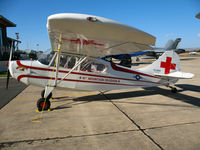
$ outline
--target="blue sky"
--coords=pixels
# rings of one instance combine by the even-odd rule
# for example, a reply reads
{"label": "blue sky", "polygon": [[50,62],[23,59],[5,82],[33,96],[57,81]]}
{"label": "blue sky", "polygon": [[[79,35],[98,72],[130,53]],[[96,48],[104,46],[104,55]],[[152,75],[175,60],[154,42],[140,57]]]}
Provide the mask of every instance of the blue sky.
{"label": "blue sky", "polygon": [[[95,15],[115,20],[129,25],[137,28],[155,36],[157,38],[156,43],[156,47],[164,47],[165,43],[170,39],[176,39],[177,37],[181,37],[182,41],[180,45],[181,48],[200,48],[200,20],[196,19],[195,16],[200,10],[200,0],[0,0],[0,14],[16,24],[18,27],[8,28],[8,36],[14,38],[15,38],[15,32],[19,32],[19,37],[22,42],[20,45],[20,49],[25,49],[29,48],[34,49],[39,49],[45,51],[50,48],[51,48],[46,27],[47,19],[48,16],[53,14],[60,13],[79,13]],[[39,44],[39,46],[35,45]]]}

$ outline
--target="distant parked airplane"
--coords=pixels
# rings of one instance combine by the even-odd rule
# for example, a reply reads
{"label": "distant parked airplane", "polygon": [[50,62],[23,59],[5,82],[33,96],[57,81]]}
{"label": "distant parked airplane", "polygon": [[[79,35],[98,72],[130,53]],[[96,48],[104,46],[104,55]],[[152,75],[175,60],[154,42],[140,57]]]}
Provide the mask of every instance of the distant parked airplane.
{"label": "distant parked airplane", "polygon": [[183,49],[177,49],[179,42],[180,44],[181,38],[177,38],[175,41],[171,40],[169,40],[166,44],[164,48],[154,48],[153,50],[149,50],[149,52],[145,54],[148,56],[150,56],[151,59],[152,57],[157,59],[158,57],[162,55],[165,51],[173,50],[177,53],[182,53],[186,51]]}
{"label": "distant parked airplane", "polygon": [[197,55],[197,52],[193,51],[188,53],[191,55]]}

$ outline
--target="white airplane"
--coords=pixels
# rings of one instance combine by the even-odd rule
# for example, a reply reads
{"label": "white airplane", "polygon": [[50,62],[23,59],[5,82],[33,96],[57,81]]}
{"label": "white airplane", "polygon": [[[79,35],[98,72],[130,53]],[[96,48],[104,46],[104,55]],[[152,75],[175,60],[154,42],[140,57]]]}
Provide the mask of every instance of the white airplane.
{"label": "white airplane", "polygon": [[191,55],[197,55],[197,52],[193,51],[188,53]]}
{"label": "white airplane", "polygon": [[167,86],[171,88],[172,92],[176,92],[178,90],[171,85],[175,84],[180,79],[188,79],[193,77],[194,75],[190,73],[185,73],[180,71],[180,63],[179,56],[173,51],[167,51],[157,60],[151,64],[143,68],[135,69],[123,66],[123,63],[116,64],[109,60],[105,59],[105,55],[111,55],[126,54],[144,50],[146,49],[150,49],[150,45],[155,45],[155,37],[140,30],[109,19],[90,15],[65,13],[63,14],[57,14],[48,17],[47,27],[52,47],[52,52],[36,61],[11,61],[11,56],[9,62],[9,69],[11,76],[26,84],[33,84],[39,86],[45,87],[41,94],[42,97],[38,100],[37,105],[39,111],[48,110],[51,104],[49,100],[52,96],[52,92],[54,88],[64,88],[72,90],[95,91],[99,91],[101,92],[118,89],[124,89],[142,87]]}

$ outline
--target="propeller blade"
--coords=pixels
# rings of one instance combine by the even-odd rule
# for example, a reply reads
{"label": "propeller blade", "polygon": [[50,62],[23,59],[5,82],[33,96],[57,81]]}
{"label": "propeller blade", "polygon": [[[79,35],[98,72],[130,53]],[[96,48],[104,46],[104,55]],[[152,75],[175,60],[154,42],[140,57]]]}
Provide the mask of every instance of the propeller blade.
{"label": "propeller blade", "polygon": [[6,89],[8,89],[8,87],[10,76],[10,72],[8,68],[7,75],[7,80],[6,85]]}
{"label": "propeller blade", "polygon": [[12,57],[13,47],[13,43],[12,41],[10,54],[8,64],[7,76],[6,89],[8,89],[9,80],[10,76],[10,73],[9,68]]}

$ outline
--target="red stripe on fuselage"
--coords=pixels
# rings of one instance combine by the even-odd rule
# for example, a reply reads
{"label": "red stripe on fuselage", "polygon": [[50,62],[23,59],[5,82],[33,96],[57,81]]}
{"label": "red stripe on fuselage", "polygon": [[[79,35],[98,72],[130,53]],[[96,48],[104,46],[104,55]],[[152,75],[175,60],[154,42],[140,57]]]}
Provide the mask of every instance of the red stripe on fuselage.
{"label": "red stripe on fuselage", "polygon": [[[114,85],[127,86],[142,86],[140,85],[127,84],[115,83],[111,83],[103,82],[89,81],[82,80],[68,79],[63,79],[63,82],[64,81],[79,82],[91,83],[100,84],[110,84]],[[17,79],[20,80],[23,78],[27,77],[28,78],[44,79],[48,79],[55,80],[55,78],[48,77],[42,76],[27,75],[19,75]],[[61,78],[56,79],[58,80],[62,80]],[[154,83],[157,84],[159,83]]]}
{"label": "red stripe on fuselage", "polygon": [[[99,77],[107,78],[116,79],[123,80],[134,81],[139,81],[137,80],[133,79],[123,78],[115,77],[105,76],[101,75],[91,74],[76,72],[71,72],[71,74],[80,75],[88,76]],[[132,73],[140,75],[147,76],[155,78],[159,78],[157,77],[141,73],[131,70],[130,70],[123,68],[119,67],[112,63],[111,65],[114,70],[120,71],[128,73]],[[55,73],[56,69],[51,69],[38,67],[28,66],[23,64],[19,61],[17,61],[17,65],[23,67],[33,69],[47,71],[54,71]],[[143,82],[154,83],[156,82],[149,81],[139,80],[140,81],[138,82]],[[60,73],[67,73],[70,71],[59,70]]]}
{"label": "red stripe on fuselage", "polygon": [[133,74],[145,76],[154,78],[158,78],[158,77],[146,74],[134,71],[135,70],[131,70],[124,68],[120,67],[113,63],[111,63],[111,65],[114,70],[128,73],[133,73]]}

